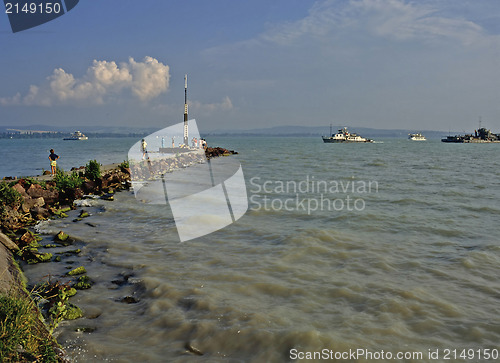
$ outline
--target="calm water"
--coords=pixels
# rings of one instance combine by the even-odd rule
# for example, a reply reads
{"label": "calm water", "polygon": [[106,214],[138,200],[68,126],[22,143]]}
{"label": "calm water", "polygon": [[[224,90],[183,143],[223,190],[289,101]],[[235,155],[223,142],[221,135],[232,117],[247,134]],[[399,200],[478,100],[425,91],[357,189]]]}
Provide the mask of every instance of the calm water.
{"label": "calm water", "polygon": [[[477,349],[499,349],[500,331],[499,233],[497,228],[500,217],[500,145],[445,144],[438,141],[416,142],[388,138],[382,143],[355,145],[323,144],[320,138],[210,138],[208,143],[236,149],[245,174],[251,209],[240,220],[224,229],[189,242],[180,243],[169,207],[139,203],[130,192],[119,192],[114,202],[94,201],[90,207],[79,208],[70,218],[42,223],[40,231],[52,234],[62,229],[78,239],[81,256],[63,258],[63,262],[26,267],[31,282],[51,273],[55,280],[71,266],[84,265],[95,284],[92,289],[80,292],[71,300],[85,310],[86,318],[64,323],[57,329],[58,339],[76,361],[157,362],[284,362],[296,357],[291,355],[328,349],[334,353],[362,349],[370,353],[422,352],[422,356],[392,361],[419,362],[445,361],[446,350],[476,349],[473,361],[479,361]],[[134,140],[114,140],[93,149],[90,142],[84,147],[102,162],[121,162]],[[82,143],[75,143],[60,152],[69,160],[80,160]],[[82,208],[93,214],[79,223],[71,221]],[[204,353],[201,357],[185,351],[186,342]],[[138,301],[130,305],[120,301],[127,295]],[[344,359],[339,361],[376,361],[360,355],[357,360]],[[17,157],[24,161],[30,158],[20,148]],[[80,327],[91,327],[93,332],[76,332]],[[439,353],[436,360],[429,358],[429,350]],[[44,151],[51,146],[44,144],[34,149]],[[10,168],[6,174],[26,173]]]}

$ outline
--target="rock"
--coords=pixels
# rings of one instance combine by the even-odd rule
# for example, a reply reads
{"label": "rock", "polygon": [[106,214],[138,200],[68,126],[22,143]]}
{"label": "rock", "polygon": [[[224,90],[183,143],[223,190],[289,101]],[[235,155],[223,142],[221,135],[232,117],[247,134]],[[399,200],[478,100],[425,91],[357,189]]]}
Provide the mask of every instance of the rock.
{"label": "rock", "polygon": [[82,185],[82,190],[87,194],[95,192],[97,189],[97,183],[94,181],[86,180]]}
{"label": "rock", "polygon": [[114,198],[113,194],[106,194],[102,196],[101,199],[108,201],[113,201],[114,199]]}
{"label": "rock", "polygon": [[87,289],[91,288],[92,284],[91,280],[90,279],[87,275],[83,275],[78,278],[78,282],[73,287],[79,290]]}
{"label": "rock", "polygon": [[86,273],[86,269],[82,266],[79,267],[74,269],[68,272],[67,275],[71,276],[84,274]]}
{"label": "rock", "polygon": [[54,237],[54,241],[64,242],[68,240],[70,236],[62,231],[61,231]]}
{"label": "rock", "polygon": [[46,170],[45,170],[42,175],[49,175],[52,173],[50,171]]}
{"label": "rock", "polygon": [[66,296],[71,297],[77,294],[77,290],[74,288],[70,288],[66,290],[65,289]]}
{"label": "rock", "polygon": [[43,189],[41,185],[39,184],[31,184],[27,190],[26,189],[26,193],[31,197],[35,197],[36,198],[41,196],[41,192]]}
{"label": "rock", "polygon": [[46,208],[42,207],[34,207],[30,209],[30,212],[33,218],[39,220],[43,220],[47,219],[51,215],[49,211]]}
{"label": "rock", "polygon": [[86,211],[82,210],[80,213],[79,218],[85,218],[89,216],[90,214]]}
{"label": "rock", "polygon": [[90,333],[94,332],[97,328],[95,327],[77,327],[76,329],[75,327],[75,332]]}
{"label": "rock", "polygon": [[138,303],[138,300],[132,296],[127,296],[123,298],[120,301],[120,302],[129,304],[133,304]]}
{"label": "rock", "polygon": [[19,246],[12,241],[9,237],[4,234],[0,232],[0,242],[7,248],[12,251],[17,251],[19,250]]}
{"label": "rock", "polygon": [[81,309],[75,305],[70,303],[67,303],[66,305],[66,309],[63,315],[64,319],[69,320],[73,320],[79,318],[83,316],[83,313]]}
{"label": "rock", "polygon": [[21,194],[23,198],[26,198],[30,196],[26,193],[26,192],[25,188],[19,183],[16,183],[12,188]]}
{"label": "rock", "polygon": [[52,253],[40,253],[42,254],[37,254],[36,256],[40,263],[41,262],[49,262],[52,258],[53,257]]}
{"label": "rock", "polygon": [[18,242],[20,246],[35,245],[37,241],[34,235],[34,234],[29,231],[27,231],[19,238]]}
{"label": "rock", "polygon": [[43,197],[33,198],[32,198],[28,196],[24,199],[24,201],[21,207],[22,207],[23,212],[28,213],[32,208],[37,207],[42,207],[45,205],[45,201]]}
{"label": "rock", "polygon": [[199,356],[203,355],[203,352],[202,352],[191,344],[190,342],[187,342],[184,347],[187,351],[196,355],[200,355]]}

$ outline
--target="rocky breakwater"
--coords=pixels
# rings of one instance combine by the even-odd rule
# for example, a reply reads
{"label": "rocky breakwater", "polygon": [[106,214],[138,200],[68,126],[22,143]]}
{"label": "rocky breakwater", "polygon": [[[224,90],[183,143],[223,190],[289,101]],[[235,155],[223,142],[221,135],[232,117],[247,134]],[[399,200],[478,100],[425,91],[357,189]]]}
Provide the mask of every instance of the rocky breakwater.
{"label": "rocky breakwater", "polygon": [[238,152],[219,147],[209,147],[205,149],[205,154],[207,158],[208,159],[221,156],[228,156],[238,154]]}
{"label": "rocky breakwater", "polygon": [[[0,361],[67,361],[65,354],[51,334],[62,320],[79,318],[84,314],[79,308],[68,301],[77,291],[90,288],[92,283],[84,266],[79,267],[67,273],[57,281],[49,281],[30,287],[32,293],[28,292],[26,281],[16,260],[23,264],[35,264],[61,261],[61,256],[74,256],[81,252],[79,248],[69,250],[71,244],[75,242],[73,238],[62,231],[53,236],[47,244],[47,239],[33,232],[33,226],[40,221],[55,218],[68,218],[68,212],[77,208],[76,200],[88,197],[112,201],[114,192],[131,187],[131,169],[139,165],[145,166],[147,177],[153,177],[198,163],[214,157],[232,155],[237,152],[217,147],[199,151],[176,154],[175,157],[141,161],[130,165],[126,162],[106,169],[93,159],[86,166],[74,169],[69,174],[59,169],[54,177],[47,176],[0,181],[0,337],[2,341],[0,348]],[[75,222],[87,217],[88,213],[82,210]],[[64,246],[64,252],[41,252],[52,248],[56,250]],[[68,276],[77,281],[68,280]],[[124,302],[131,303],[127,298]]]}
{"label": "rocky breakwater", "polygon": [[[39,252],[39,248],[66,246],[71,242],[71,237],[61,231],[53,237],[54,244],[41,244],[43,238],[32,231],[31,227],[39,221],[51,218],[65,218],[69,210],[76,209],[74,201],[91,194],[93,198],[99,197],[106,200],[113,200],[113,192],[130,188],[128,163],[123,163],[103,173],[101,167],[96,161],[92,161],[86,166],[69,173],[59,170],[55,176],[47,181],[42,178],[25,178],[13,181],[0,181],[0,333],[2,341],[0,348],[0,361],[65,361],[66,357],[51,334],[61,320],[78,318],[83,315],[79,308],[69,303],[68,299],[75,294],[77,289],[89,288],[88,284],[82,285],[80,277],[74,286],[64,283],[50,281],[30,288],[34,295],[29,293],[17,260],[24,264],[34,264],[60,261],[61,257],[48,252]],[[79,249],[65,252],[79,254]],[[83,212],[80,217],[85,217]]]}
{"label": "rocky breakwater", "polygon": [[203,163],[212,158],[217,157],[234,155],[239,153],[234,151],[219,147],[209,147],[204,150],[194,149],[185,152],[172,154],[158,154],[153,157],[142,160],[130,160],[130,168],[133,181],[142,180],[160,179],[165,173],[170,173],[178,169],[185,168],[198,163]]}

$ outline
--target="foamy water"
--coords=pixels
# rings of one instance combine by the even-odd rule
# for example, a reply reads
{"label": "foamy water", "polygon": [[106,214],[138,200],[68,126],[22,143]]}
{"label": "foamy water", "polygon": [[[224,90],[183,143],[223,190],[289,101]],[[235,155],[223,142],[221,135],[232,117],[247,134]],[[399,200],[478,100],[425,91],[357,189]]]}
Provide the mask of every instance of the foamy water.
{"label": "foamy water", "polygon": [[[26,267],[30,282],[50,273],[56,278],[67,271],[66,267],[84,265],[95,284],[71,299],[85,311],[85,318],[63,323],[57,331],[58,339],[75,361],[160,362],[222,361],[233,362],[279,362],[292,360],[300,353],[327,350],[338,353],[362,348],[368,352],[421,352],[422,356],[407,357],[393,361],[426,362],[445,361],[446,349],[500,349],[500,285],[498,281],[500,256],[497,227],[500,215],[499,145],[451,145],[433,141],[422,143],[387,138],[383,144],[343,145],[323,144],[320,138],[222,138],[208,142],[239,150],[251,208],[239,221],[215,233],[181,244],[168,206],[143,204],[129,192],[117,193],[114,202],[96,201],[84,208],[93,214],[79,222],[72,222],[79,210],[66,219],[42,224],[42,232],[54,233],[62,229],[76,238],[83,252],[78,256],[64,257],[62,262]],[[353,360],[348,355],[339,361],[376,361],[365,355]],[[187,350],[187,344],[201,352],[201,357]],[[138,302],[130,304],[121,301],[128,295]],[[91,327],[93,332],[76,332],[80,327]],[[429,350],[439,352],[438,359],[431,359]]]}

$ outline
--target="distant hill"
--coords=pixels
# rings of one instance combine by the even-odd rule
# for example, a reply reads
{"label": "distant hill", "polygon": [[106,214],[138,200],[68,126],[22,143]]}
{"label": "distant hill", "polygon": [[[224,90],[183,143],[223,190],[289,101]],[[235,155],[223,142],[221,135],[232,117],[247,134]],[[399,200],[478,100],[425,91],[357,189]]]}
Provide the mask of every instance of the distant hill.
{"label": "distant hill", "polygon": [[[40,131],[50,131],[54,134],[37,134],[29,136],[20,135],[20,137],[61,137],[61,135],[68,135],[78,130],[90,137],[108,137],[139,136],[145,136],[158,131],[158,128],[146,127],[142,128],[136,127],[106,126],[65,126],[59,127],[35,124],[27,126],[0,126],[0,137],[5,137],[9,129]],[[277,136],[289,137],[293,136],[302,137],[318,137],[322,135],[327,135],[331,132],[329,126],[275,126],[273,127],[242,130],[232,129],[218,129],[206,132],[201,131],[202,136]],[[419,132],[425,135],[429,139],[437,139],[450,134],[450,132],[440,131],[409,129],[381,129],[361,127],[348,127],[349,131],[357,133],[364,137],[373,138],[406,138],[409,133],[414,133]],[[334,133],[343,126],[342,125],[331,126]],[[452,136],[458,132],[452,132]]]}
{"label": "distant hill", "polygon": [[[324,135],[329,135],[330,131],[329,126],[274,126],[276,127],[241,130],[226,130],[218,129],[204,134],[206,135],[217,136],[305,136],[316,137]],[[398,138],[402,137],[406,138],[409,133],[415,133],[419,132],[423,134],[429,139],[438,139],[449,134],[449,132],[428,130],[404,129],[380,129],[361,127],[348,127],[349,131],[357,133],[365,137],[374,138],[389,138],[393,137]],[[332,126],[332,132],[334,133],[345,126]]]}

